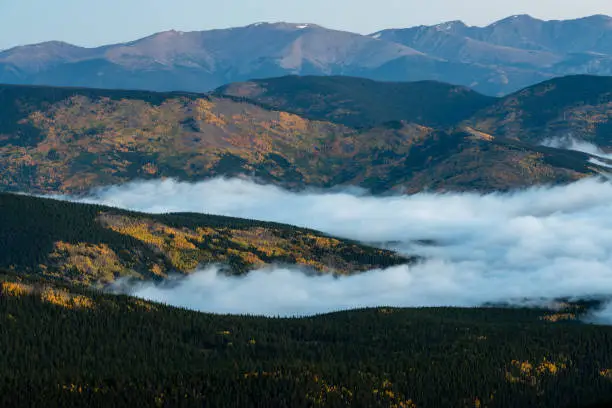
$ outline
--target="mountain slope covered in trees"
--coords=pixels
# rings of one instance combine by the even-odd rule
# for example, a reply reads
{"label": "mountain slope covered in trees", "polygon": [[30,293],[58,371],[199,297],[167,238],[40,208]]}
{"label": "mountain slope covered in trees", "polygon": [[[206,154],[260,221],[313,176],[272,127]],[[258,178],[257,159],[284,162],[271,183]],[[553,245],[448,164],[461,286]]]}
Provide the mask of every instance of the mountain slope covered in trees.
{"label": "mountain slope covered in trees", "polygon": [[389,251],[372,248],[350,241],[334,238],[315,231],[279,224],[217,216],[181,213],[162,215],[141,214],[100,206],[0,193],[0,267],[87,285],[105,284],[125,276],[141,279],[163,280],[171,272],[187,274],[199,267],[211,264],[223,264],[227,273],[238,274],[273,263],[295,265],[325,273],[346,274],[415,261]]}
{"label": "mountain slope covered in trees", "polygon": [[[271,83],[283,82],[282,92],[276,86],[261,100],[252,101],[244,97],[177,93],[10,86],[0,86],[0,101],[5,108],[0,115],[0,189],[6,191],[83,193],[93,187],[122,183],[132,180],[166,177],[195,181],[217,176],[245,175],[288,188],[321,187],[356,185],[378,193],[389,191],[458,190],[496,191],[533,185],[569,182],[605,171],[605,167],[591,163],[587,154],[538,146],[513,134],[492,132],[499,128],[491,124],[503,117],[494,110],[505,102],[481,96],[467,90],[438,83],[386,84],[367,81],[362,93],[350,85],[361,80],[339,77],[332,83],[326,79],[289,77]],[[304,103],[324,95],[336,95],[328,102],[303,113]],[[543,99],[536,109],[554,110],[556,101]],[[416,97],[408,106],[421,106],[417,113],[397,107]],[[568,129],[583,129],[583,123],[576,119],[565,124]],[[394,92],[394,87],[417,90],[412,96]],[[599,81],[593,77],[574,77],[577,83]],[[368,94],[380,106],[373,108],[367,106]],[[590,88],[606,93],[605,82]],[[604,102],[594,105],[594,112],[605,111]],[[443,118],[447,113],[461,122],[453,123]],[[536,129],[522,128],[518,135],[528,134]],[[603,126],[608,119],[602,116],[595,125]],[[280,105],[275,109],[267,104],[271,100]],[[365,118],[357,124],[351,117]],[[524,115],[540,115],[539,110]],[[417,119],[433,125],[426,127]],[[303,80],[309,84],[303,92]]]}
{"label": "mountain slope covered in trees", "polygon": [[382,308],[352,311],[298,319],[210,315],[173,308],[125,296],[112,296],[60,283],[53,284],[30,277],[2,274],[0,278],[0,350],[11,350],[0,359],[0,405],[5,406],[204,406],[227,407],[273,406],[294,407],[476,407],[578,407],[612,398],[612,358],[608,347],[612,339],[612,327],[583,324],[575,320],[586,313],[588,303],[564,305],[560,310],[520,309],[404,309]]}
{"label": "mountain slope covered in trees", "polygon": [[481,110],[468,120],[470,125],[482,131],[506,137],[515,138],[531,143],[539,143],[547,139],[559,137],[570,137],[591,142],[604,149],[612,149],[612,77],[582,76],[569,76],[544,82],[510,95]]}
{"label": "mountain slope covered in trees", "polygon": [[379,82],[363,78],[307,76],[287,76],[281,77],[230,84],[215,90],[213,94],[245,98],[279,110],[291,112],[312,120],[324,120],[342,124],[352,127],[371,127],[394,121],[405,121],[431,127],[444,127],[451,126],[471,116],[481,109],[489,106],[496,102],[496,98],[485,96],[467,88],[433,81],[413,82]]}
{"label": "mountain slope covered in trees", "polygon": [[528,143],[537,144],[549,138],[571,135],[575,138],[592,142],[602,147],[612,147],[611,127],[610,123],[612,99],[612,77],[573,75],[543,82],[501,98],[487,97],[465,88],[433,82],[400,83],[378,82],[360,78],[325,77],[288,77],[265,79],[227,85],[216,90],[214,94],[246,99],[315,120],[326,120],[354,127],[380,126],[395,121],[411,122],[435,128],[442,128],[468,126],[482,132],[500,137],[519,139]]}

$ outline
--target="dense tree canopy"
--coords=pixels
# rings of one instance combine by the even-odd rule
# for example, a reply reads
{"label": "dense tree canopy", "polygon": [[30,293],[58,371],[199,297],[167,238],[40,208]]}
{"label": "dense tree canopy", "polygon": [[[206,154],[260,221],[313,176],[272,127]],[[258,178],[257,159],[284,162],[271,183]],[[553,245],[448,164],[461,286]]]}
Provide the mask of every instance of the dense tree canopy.
{"label": "dense tree canopy", "polygon": [[403,309],[381,308],[338,313],[297,319],[203,314],[146,302],[125,296],[114,296],[8,273],[2,277],[0,303],[0,406],[194,406],[237,407],[260,406],[291,407],[331,406],[390,407],[580,407],[612,396],[612,327],[583,324],[575,320],[585,309],[570,305],[560,312],[526,308],[438,309]]}
{"label": "dense tree canopy", "polygon": [[311,268],[322,273],[351,273],[414,261],[389,251],[366,246],[350,240],[338,239],[316,231],[281,224],[218,216],[186,213],[154,215],[130,212],[102,206],[81,204],[27,196],[0,193],[0,267],[11,268],[89,285],[99,282],[109,282],[120,276],[134,276],[142,278],[155,279],[166,277],[169,272],[190,273],[199,266],[214,263],[225,264],[229,273],[242,274],[251,269],[274,263],[297,265]]}

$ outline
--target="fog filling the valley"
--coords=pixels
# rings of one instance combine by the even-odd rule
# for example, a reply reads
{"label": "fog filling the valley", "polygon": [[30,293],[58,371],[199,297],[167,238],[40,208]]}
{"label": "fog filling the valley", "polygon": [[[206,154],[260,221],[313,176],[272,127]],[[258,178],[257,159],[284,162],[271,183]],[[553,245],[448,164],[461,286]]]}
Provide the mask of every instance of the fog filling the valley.
{"label": "fog filling the valley", "polygon": [[[297,268],[272,267],[250,273],[244,277],[226,277],[211,265],[171,285],[137,284],[131,291],[139,297],[206,312],[292,316],[314,314],[344,309],[375,306],[477,306],[487,302],[520,302],[525,298],[546,300],[561,297],[612,296],[612,184],[589,178],[570,185],[550,188],[541,187],[505,194],[419,194],[411,196],[374,197],[355,190],[348,192],[314,191],[295,193],[241,179],[215,179],[192,184],[170,180],[133,183],[99,190],[91,197],[79,200],[152,213],[185,211],[215,214],[287,223],[317,229],[334,235],[370,242],[393,242],[392,247],[402,252],[425,256],[427,260],[415,266],[399,266],[346,277],[308,276]],[[612,307],[606,307],[595,317],[612,323]],[[417,245],[417,240],[434,240],[438,245]]]}

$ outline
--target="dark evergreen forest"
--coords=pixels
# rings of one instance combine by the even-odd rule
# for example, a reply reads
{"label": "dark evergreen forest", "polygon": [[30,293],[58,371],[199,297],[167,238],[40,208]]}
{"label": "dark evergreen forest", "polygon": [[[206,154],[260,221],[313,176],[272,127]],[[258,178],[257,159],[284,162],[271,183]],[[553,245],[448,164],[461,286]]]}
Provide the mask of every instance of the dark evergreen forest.
{"label": "dark evergreen forest", "polygon": [[612,327],[580,323],[577,319],[591,304],[566,305],[566,310],[554,312],[540,309],[508,308],[455,309],[451,308],[417,309],[376,308],[294,319],[204,314],[80,288],[7,272],[0,279],[0,407],[34,406],[59,407],[94,406],[139,407],[162,406],[237,407],[345,407],[577,407],[612,399]]}

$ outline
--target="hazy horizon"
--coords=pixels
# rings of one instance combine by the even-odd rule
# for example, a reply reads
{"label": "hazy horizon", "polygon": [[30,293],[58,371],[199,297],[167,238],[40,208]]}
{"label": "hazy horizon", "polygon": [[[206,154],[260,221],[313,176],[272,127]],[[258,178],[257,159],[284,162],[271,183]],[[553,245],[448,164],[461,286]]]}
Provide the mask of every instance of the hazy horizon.
{"label": "hazy horizon", "polygon": [[484,26],[509,16],[524,14],[543,20],[560,20],[581,18],[597,14],[612,15],[612,3],[601,0],[586,0],[578,4],[568,1],[543,0],[537,3],[523,0],[493,5],[482,0],[469,0],[460,4],[446,0],[431,0],[425,7],[413,1],[383,0],[374,3],[363,0],[337,0],[332,4],[323,0],[313,0],[302,5],[278,0],[264,0],[256,2],[248,0],[229,0],[223,8],[219,9],[210,1],[178,0],[172,3],[159,0],[134,0],[126,1],[112,0],[101,3],[85,3],[74,0],[58,0],[51,5],[38,0],[0,4],[0,51],[16,46],[51,41],[63,41],[79,46],[90,47],[131,41],[159,32],[173,29],[180,31],[196,31],[245,26],[258,22],[273,22],[312,23],[333,29],[368,34],[387,28],[402,28],[420,25],[431,25],[459,19],[472,26]]}

